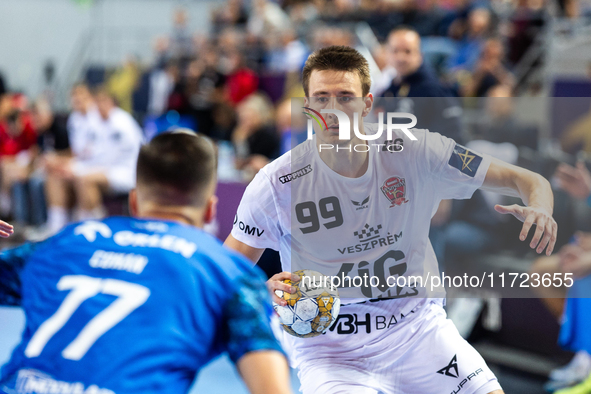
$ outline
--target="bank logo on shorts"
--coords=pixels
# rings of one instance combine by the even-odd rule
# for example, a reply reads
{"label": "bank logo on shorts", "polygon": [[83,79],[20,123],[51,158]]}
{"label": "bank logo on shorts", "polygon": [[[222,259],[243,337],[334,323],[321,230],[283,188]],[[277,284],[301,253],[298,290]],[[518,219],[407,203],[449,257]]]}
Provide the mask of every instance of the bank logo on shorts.
{"label": "bank logo on shorts", "polygon": [[437,371],[438,374],[440,374],[451,377],[456,378],[458,378],[458,370],[457,359],[457,355],[454,355],[448,365],[444,367]]}
{"label": "bank logo on shorts", "polygon": [[453,167],[459,170],[463,173],[471,177],[474,177],[478,168],[482,161],[482,157],[477,154],[458,144],[456,144],[453,151],[448,164]]}
{"label": "bank logo on shorts", "polygon": [[406,194],[406,188],[405,179],[397,176],[395,176],[386,180],[381,188],[382,191],[385,196],[391,203],[390,208],[392,207],[399,206],[409,201],[405,198]]}

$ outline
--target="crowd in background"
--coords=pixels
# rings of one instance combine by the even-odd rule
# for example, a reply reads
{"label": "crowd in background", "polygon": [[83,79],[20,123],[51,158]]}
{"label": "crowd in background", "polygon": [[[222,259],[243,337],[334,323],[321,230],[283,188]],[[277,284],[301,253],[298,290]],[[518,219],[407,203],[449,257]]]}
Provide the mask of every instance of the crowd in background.
{"label": "crowd in background", "polygon": [[[570,1],[556,2],[553,10],[545,1],[427,0],[422,1],[356,0],[227,0],[212,11],[209,34],[196,34],[190,29],[187,10],[178,7],[172,15],[173,28],[169,35],[154,38],[154,61],[143,65],[131,55],[118,67],[89,63],[82,82],[71,88],[71,114],[55,114],[52,107],[54,96],[50,90],[34,100],[10,89],[9,79],[0,79],[0,157],[2,173],[0,188],[0,216],[21,224],[48,225],[44,235],[55,231],[72,219],[99,217],[105,213],[103,198],[125,194],[133,185],[133,161],[122,158],[129,152],[136,152],[142,141],[173,126],[191,128],[218,141],[220,157],[220,180],[249,180],[262,167],[303,140],[302,130],[292,130],[290,98],[304,96],[299,75],[309,53],[327,45],[346,45],[358,48],[370,61],[373,95],[398,99],[398,109],[405,110],[405,98],[434,97],[439,99],[413,108],[421,126],[466,143],[475,138],[498,143],[510,142],[516,147],[538,148],[538,130],[516,122],[511,101],[492,100],[485,110],[494,122],[467,130],[457,109],[468,97],[510,97],[529,89],[516,78],[513,72],[530,48],[542,38],[548,15],[583,15],[586,10]],[[494,229],[492,216],[470,207],[442,209],[433,224],[449,222],[451,213],[467,211],[486,238]],[[373,41],[361,30],[370,28]]]}

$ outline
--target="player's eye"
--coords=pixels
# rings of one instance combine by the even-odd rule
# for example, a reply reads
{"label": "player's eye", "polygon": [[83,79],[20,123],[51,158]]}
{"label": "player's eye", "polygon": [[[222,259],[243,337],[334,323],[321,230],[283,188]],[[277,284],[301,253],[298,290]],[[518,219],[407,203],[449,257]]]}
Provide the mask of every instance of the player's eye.
{"label": "player's eye", "polygon": [[344,97],[339,97],[338,99],[340,103],[349,103],[351,102],[353,98],[348,96],[342,96]]}
{"label": "player's eye", "polygon": [[315,102],[320,103],[327,103],[328,101],[328,97],[316,97],[315,100]]}

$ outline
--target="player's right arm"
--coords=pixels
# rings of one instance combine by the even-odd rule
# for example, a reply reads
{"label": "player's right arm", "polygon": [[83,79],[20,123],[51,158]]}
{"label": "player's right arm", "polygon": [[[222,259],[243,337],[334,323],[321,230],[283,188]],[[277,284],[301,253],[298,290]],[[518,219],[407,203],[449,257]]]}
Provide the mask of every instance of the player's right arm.
{"label": "player's right arm", "polygon": [[235,238],[230,234],[227,238],[224,243],[225,246],[230,248],[240,253],[246,257],[251,261],[256,264],[266,248],[256,248],[246,244],[246,243],[240,241]]}
{"label": "player's right arm", "polygon": [[[284,306],[288,303],[276,295],[274,290],[280,290],[291,293],[296,291],[293,286],[283,283],[283,280],[289,279],[294,282],[300,280],[298,276],[289,272],[283,272],[273,275],[267,282],[267,286],[274,302],[280,305]],[[260,258],[265,249],[263,248],[256,248],[248,245],[236,239],[230,234],[224,243],[224,245],[240,253],[256,264]]]}
{"label": "player's right arm", "polygon": [[[224,245],[240,253],[256,264],[267,247],[278,251],[281,236],[276,199],[273,194],[273,187],[267,175],[261,170],[247,187],[240,202],[234,222],[232,231],[225,241]],[[286,279],[297,281],[299,277],[288,272],[281,272],[271,277],[266,283],[274,302],[281,305],[286,305],[285,301],[276,296],[275,290],[280,290],[292,293],[295,292],[295,288],[282,282]]]}

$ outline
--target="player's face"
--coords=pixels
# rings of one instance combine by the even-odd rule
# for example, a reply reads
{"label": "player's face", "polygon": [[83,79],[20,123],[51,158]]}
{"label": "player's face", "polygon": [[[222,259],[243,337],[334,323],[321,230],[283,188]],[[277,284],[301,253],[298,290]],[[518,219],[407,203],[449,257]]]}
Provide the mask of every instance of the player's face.
{"label": "player's face", "polygon": [[[355,72],[328,70],[315,70],[311,73],[308,87],[309,95],[305,100],[305,106],[319,112],[323,109],[336,109],[342,111],[349,117],[351,130],[350,131],[352,137],[354,134],[353,129],[354,113],[358,113],[358,125],[360,132],[363,126],[362,119],[370,112],[374,97],[370,94],[363,98],[363,94],[361,80],[359,74]],[[336,115],[327,113],[322,115],[326,121],[328,128],[327,130],[322,124],[322,129],[316,124],[314,124],[314,129],[321,143],[332,144],[339,144],[348,143],[348,141],[339,140],[339,123]]]}
{"label": "player's face", "polygon": [[406,76],[415,72],[422,65],[422,56],[420,50],[420,40],[416,33],[407,31],[403,31],[392,34],[389,38],[388,42],[390,57],[392,64],[402,76]]}

